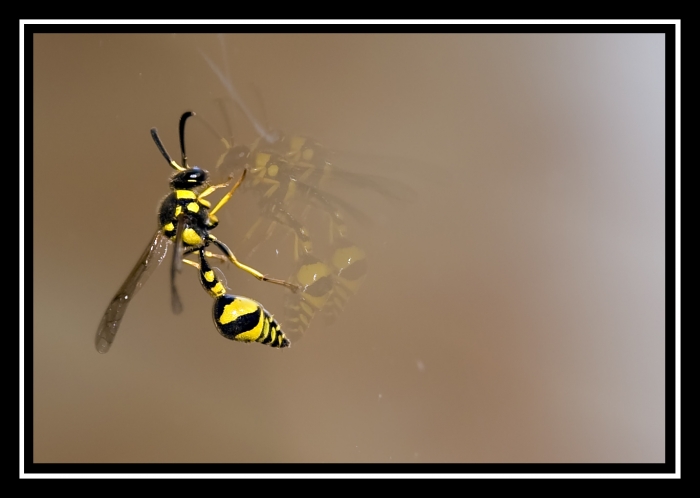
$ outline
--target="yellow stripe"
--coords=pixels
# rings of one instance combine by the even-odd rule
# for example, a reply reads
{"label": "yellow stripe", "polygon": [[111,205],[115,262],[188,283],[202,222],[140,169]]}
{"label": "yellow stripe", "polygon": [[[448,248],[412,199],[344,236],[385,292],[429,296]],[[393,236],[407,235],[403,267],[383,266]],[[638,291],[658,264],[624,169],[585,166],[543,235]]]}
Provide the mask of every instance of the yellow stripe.
{"label": "yellow stripe", "polygon": [[260,307],[256,302],[246,298],[237,297],[233,302],[225,306],[218,321],[222,324],[227,324],[233,322],[239,317],[256,311]]}
{"label": "yellow stripe", "polygon": [[364,251],[355,246],[340,248],[335,251],[332,257],[332,264],[337,268],[342,269],[346,268],[355,261],[363,259],[366,257]]}
{"label": "yellow stripe", "polygon": [[301,151],[301,150],[303,146],[306,141],[306,137],[295,136],[290,139],[289,144],[290,151],[294,153]]}
{"label": "yellow stripe", "polygon": [[[328,293],[322,296],[313,296],[306,294],[304,296],[305,301],[309,303],[317,309],[322,309],[324,306],[329,296]],[[313,313],[307,311],[310,315]],[[305,305],[302,303],[302,307]]]}
{"label": "yellow stripe", "polygon": [[265,323],[265,325],[263,333],[260,340],[261,342],[270,335],[271,335],[271,339],[270,343],[273,344],[275,339],[276,335],[274,328],[270,329],[270,323],[265,316],[263,320]]}
{"label": "yellow stripe", "polygon": [[309,316],[313,316],[314,312],[312,308],[307,304],[305,302],[301,302],[300,305],[302,310]]}
{"label": "yellow stripe", "polygon": [[327,276],[331,274],[330,268],[322,262],[317,262],[301,266],[297,273],[297,281],[303,286],[309,285],[319,279]]}
{"label": "yellow stripe", "polygon": [[221,282],[217,282],[216,284],[210,291],[213,295],[217,297],[222,295],[225,293],[225,289],[222,283]]}
{"label": "yellow stripe", "polygon": [[258,153],[256,154],[256,158],[255,165],[256,163],[256,168],[261,169],[259,168],[264,168],[269,161],[271,156],[270,154],[266,153]]}
{"label": "yellow stripe", "polygon": [[261,316],[261,319],[256,326],[252,329],[246,332],[244,332],[236,336],[235,340],[246,342],[258,341],[261,336],[265,321]]}
{"label": "yellow stripe", "polygon": [[190,228],[185,228],[183,232],[183,241],[186,245],[193,246],[197,246],[203,243],[201,238],[194,229]]}
{"label": "yellow stripe", "polygon": [[189,190],[176,190],[175,192],[177,200],[178,199],[196,199],[196,195],[193,191]]}

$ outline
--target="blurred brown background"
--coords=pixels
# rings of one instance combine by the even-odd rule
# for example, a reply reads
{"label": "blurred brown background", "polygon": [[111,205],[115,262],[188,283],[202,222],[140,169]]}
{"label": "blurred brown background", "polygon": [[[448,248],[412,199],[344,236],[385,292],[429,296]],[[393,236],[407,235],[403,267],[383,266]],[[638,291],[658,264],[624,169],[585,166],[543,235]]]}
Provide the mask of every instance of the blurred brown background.
{"label": "blurred brown background", "polygon": [[[313,136],[330,147],[393,160],[376,166],[420,192],[411,204],[390,207],[362,191],[349,198],[378,221],[374,228],[354,231],[369,254],[370,271],[364,285],[331,329],[315,322],[304,339],[286,351],[225,341],[211,323],[211,299],[200,289],[195,272],[185,269],[179,283],[186,311],[178,317],[170,313],[167,267],[160,268],[132,303],[109,355],[95,352],[93,336],[107,304],[133,266],[156,227],[155,212],[171,173],[148,133],[155,125],[171,155],[178,158],[177,121],[183,110],[194,110],[224,130],[216,100],[226,92],[198,51],[222,65],[223,55],[216,35],[36,35],[34,46],[34,219],[34,302],[34,406],[34,456],[36,462],[662,462],[664,439],[664,45],[663,35],[247,34],[225,36],[227,59],[235,83],[272,128]],[[258,282],[232,267],[223,267],[232,291],[256,298],[277,316],[284,289]],[[190,162],[209,168],[223,149],[201,125],[188,128]],[[235,247],[243,226],[255,215],[255,206],[235,197],[225,208],[233,216],[214,233]],[[282,267],[272,244],[250,261],[263,270]]]}

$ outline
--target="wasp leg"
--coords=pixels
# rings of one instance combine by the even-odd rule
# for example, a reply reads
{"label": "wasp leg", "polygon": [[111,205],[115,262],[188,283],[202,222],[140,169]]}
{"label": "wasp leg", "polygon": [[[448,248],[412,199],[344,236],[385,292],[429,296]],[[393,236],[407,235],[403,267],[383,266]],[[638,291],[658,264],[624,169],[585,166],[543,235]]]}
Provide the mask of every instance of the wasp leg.
{"label": "wasp leg", "polygon": [[[312,203],[326,213],[329,217],[329,241],[332,245],[336,237],[343,238],[347,236],[347,225],[339,209],[318,190],[310,188],[301,182],[298,186]],[[304,213],[308,213],[308,206]]]}
{"label": "wasp leg", "polygon": [[307,230],[292,214],[287,211],[282,203],[275,203],[262,206],[264,211],[246,235],[246,239],[250,238],[261,222],[265,219],[271,222],[264,239],[255,246],[250,252],[253,252],[258,246],[266,241],[272,236],[277,224],[284,226],[291,230],[294,234],[295,239],[294,246],[294,261],[298,261],[301,254],[310,254],[312,251],[312,241]]}
{"label": "wasp leg", "polygon": [[262,182],[262,183],[271,184],[270,188],[263,194],[263,198],[271,198],[275,192],[279,189],[280,185],[281,185],[279,181],[268,178],[265,178]]}
{"label": "wasp leg", "polygon": [[221,262],[228,263],[229,261],[227,257],[223,255],[217,254],[207,251],[205,251],[205,256],[209,258],[212,258],[220,260]]}
{"label": "wasp leg", "polygon": [[197,202],[198,202],[209,208],[211,207],[211,203],[207,200],[203,199],[212,193],[219,188],[228,187],[233,176],[230,176],[226,182],[220,184],[212,185],[208,186],[204,191],[197,196]]}
{"label": "wasp leg", "polygon": [[257,270],[238,261],[230,248],[211,234],[209,234],[206,241],[213,243],[226,254],[231,262],[239,268],[254,276],[257,280],[273,283],[284,286],[295,292],[299,290],[300,286],[284,280],[268,277]]}
{"label": "wasp leg", "polygon": [[[261,243],[269,239],[273,234],[278,222],[283,224],[289,226],[298,234],[305,231],[302,226],[299,230],[296,226],[300,224],[295,221],[286,221],[290,219],[293,220],[290,214],[281,208],[283,201],[277,200],[272,200],[274,194],[278,191],[281,186],[279,181],[268,178],[263,178],[257,180],[253,185],[271,184],[271,185],[263,195],[260,202],[262,214],[255,222],[246,233],[243,240],[247,241],[251,239],[263,220],[266,219],[271,222],[267,230],[265,238],[251,249],[250,253],[254,252]],[[279,216],[272,214],[278,208],[285,212]],[[294,195],[287,190],[287,195],[283,196],[285,200]],[[302,234],[302,239],[308,240],[308,235]],[[278,194],[277,199],[282,198]],[[309,249],[310,251],[310,240],[309,243]]]}
{"label": "wasp leg", "polygon": [[[205,251],[204,254],[207,258],[212,258],[217,259],[224,263],[228,263],[229,259],[225,256],[220,254],[213,253],[209,251]],[[192,247],[187,249],[184,253],[184,255],[188,255],[198,251],[201,249],[197,247]],[[187,264],[194,265],[198,265],[194,261],[183,258],[183,262]]]}
{"label": "wasp leg", "polygon": [[183,263],[190,265],[199,270],[201,269],[201,268],[200,264],[194,261],[188,259],[184,259],[183,257]]}
{"label": "wasp leg", "polygon": [[236,189],[240,186],[244,179],[248,170],[244,169],[238,181],[234,185],[230,191],[226,194],[222,198],[214,208],[209,211],[209,217],[214,216],[216,212],[220,209],[229,201]]}
{"label": "wasp leg", "polygon": [[[215,214],[222,206],[226,204],[245,177],[246,173],[245,168],[241,176],[241,177],[232,188],[219,202],[216,207],[209,212],[209,216],[216,220]],[[231,176],[227,181],[223,183],[210,186],[197,196],[197,202],[209,208],[211,204],[208,200],[203,199],[219,188],[227,187],[230,184]]]}

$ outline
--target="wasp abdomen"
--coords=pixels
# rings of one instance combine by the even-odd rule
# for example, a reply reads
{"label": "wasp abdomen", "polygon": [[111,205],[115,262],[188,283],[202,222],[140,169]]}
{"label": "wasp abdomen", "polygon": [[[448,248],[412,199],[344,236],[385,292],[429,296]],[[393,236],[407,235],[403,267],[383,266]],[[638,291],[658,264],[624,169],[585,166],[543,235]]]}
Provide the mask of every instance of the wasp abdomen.
{"label": "wasp abdomen", "polygon": [[290,280],[302,286],[302,294],[289,297],[285,306],[286,312],[285,327],[293,339],[302,336],[309,326],[312,319],[318,311],[324,308],[333,290],[333,271],[329,266],[310,254],[305,254],[301,260],[301,265]]}
{"label": "wasp abdomen", "polygon": [[222,336],[228,339],[243,342],[258,342],[273,347],[282,348],[290,346],[290,342],[281,330],[279,325],[270,313],[259,303],[249,298],[225,293],[225,286],[216,275],[207,262],[203,247],[200,251],[200,283],[215,300],[213,308],[213,318],[216,328]]}
{"label": "wasp abdomen", "polygon": [[216,326],[221,335],[228,339],[243,342],[257,342],[279,348],[289,347],[290,343],[271,314],[264,309],[260,303],[245,297],[225,294],[216,298],[213,309],[213,317]]}
{"label": "wasp abdomen", "polygon": [[332,265],[335,269],[335,284],[332,293],[324,310],[324,316],[327,324],[333,323],[336,317],[341,313],[351,296],[357,293],[359,288],[367,273],[367,267],[366,254],[362,249],[346,239],[341,238],[336,242],[333,254],[331,258]]}

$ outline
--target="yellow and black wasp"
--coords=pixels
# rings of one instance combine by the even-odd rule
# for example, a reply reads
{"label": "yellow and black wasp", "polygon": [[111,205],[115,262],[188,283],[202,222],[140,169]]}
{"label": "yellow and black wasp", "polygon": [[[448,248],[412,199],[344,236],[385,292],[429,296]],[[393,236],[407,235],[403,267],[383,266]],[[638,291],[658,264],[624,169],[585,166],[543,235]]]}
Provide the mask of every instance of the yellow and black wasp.
{"label": "yellow and black wasp", "polygon": [[[234,104],[243,112],[258,134],[258,138],[249,146],[235,145],[232,138],[224,138],[210,123],[202,120],[206,127],[222,140],[225,150],[216,163],[216,168],[231,171],[247,168],[251,178],[246,187],[258,195],[260,216],[246,234],[244,240],[254,240],[253,235],[263,222],[269,223],[266,234],[259,244],[270,238],[276,226],[282,225],[294,234],[294,270],[288,280],[302,287],[301,293],[289,297],[285,306],[285,330],[294,339],[306,331],[314,317],[320,312],[331,323],[343,309],[348,300],[358,289],[367,272],[366,251],[351,241],[345,219],[346,215],[363,225],[371,225],[371,219],[351,204],[327,191],[327,184],[336,180],[352,186],[371,190],[386,198],[403,201],[412,199],[415,194],[412,188],[377,175],[359,174],[336,166],[335,153],[309,137],[289,136],[269,130],[259,122],[238,95],[230,80],[203,52],[203,57],[220,80]],[[308,225],[311,210],[326,216],[327,237],[311,236]],[[233,135],[224,110],[229,137]],[[323,247],[319,250],[316,243],[321,240]]]}
{"label": "yellow and black wasp", "polygon": [[[184,139],[185,123],[194,113],[186,112],[180,117],[179,130],[182,165],[174,161],[166,151],[154,127],[151,131],[153,140],[168,164],[177,171],[170,179],[171,192],[161,203],[158,213],[158,229],[136,265],[108,306],[98,328],[95,339],[96,350],[101,353],[108,352],[113,342],[128,305],[135,294],[154,270],[164,259],[171,241],[174,246],[171,270],[171,303],[173,312],[178,313],[183,309],[175,284],[176,276],[181,270],[183,262],[200,270],[200,280],[203,286],[215,299],[213,315],[217,329],[225,338],[246,342],[256,341],[275,347],[286,347],[290,344],[274,318],[258,303],[248,298],[226,294],[224,285],[209,266],[206,257],[215,258],[230,262],[260,280],[285,286],[294,291],[298,290],[298,285],[282,280],[267,277],[257,270],[239,262],[229,247],[210,233],[219,223],[216,214],[228,201],[244,180],[246,173],[245,168],[239,179],[213,209],[206,198],[216,190],[228,186],[231,180],[221,184],[209,184],[207,171],[197,166],[188,166]],[[199,264],[184,257],[193,253],[199,255]],[[224,254],[215,254],[205,250],[213,245]]]}

